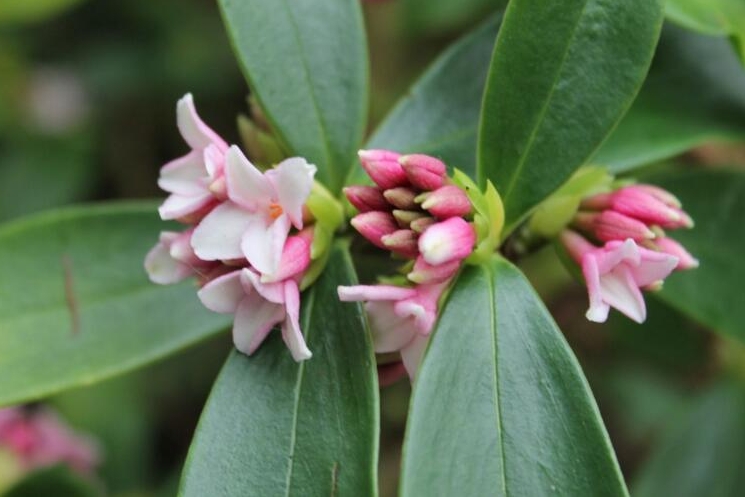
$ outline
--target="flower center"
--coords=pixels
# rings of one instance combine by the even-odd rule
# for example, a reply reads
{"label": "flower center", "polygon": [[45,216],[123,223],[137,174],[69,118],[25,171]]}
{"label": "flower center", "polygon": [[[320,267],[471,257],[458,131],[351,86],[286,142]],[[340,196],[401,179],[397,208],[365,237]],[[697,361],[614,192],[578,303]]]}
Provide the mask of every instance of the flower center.
{"label": "flower center", "polygon": [[275,220],[283,214],[283,208],[278,203],[274,202],[272,202],[269,206],[268,210],[270,218],[273,220]]}

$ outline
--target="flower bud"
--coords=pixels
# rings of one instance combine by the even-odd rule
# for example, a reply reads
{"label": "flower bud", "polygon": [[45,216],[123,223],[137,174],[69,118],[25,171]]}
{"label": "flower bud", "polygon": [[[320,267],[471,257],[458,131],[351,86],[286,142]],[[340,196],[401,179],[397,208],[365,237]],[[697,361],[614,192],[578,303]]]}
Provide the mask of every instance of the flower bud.
{"label": "flower bud", "polygon": [[446,219],[452,217],[462,217],[468,215],[472,210],[472,205],[470,200],[464,191],[455,185],[445,185],[432,192],[427,194],[421,206],[435,216],[442,219]]}
{"label": "flower bud", "polygon": [[414,186],[423,190],[434,190],[443,186],[446,176],[446,167],[444,163],[438,159],[427,155],[419,154],[412,154],[399,157],[398,162],[403,168],[408,179]]}
{"label": "flower bud", "polygon": [[665,228],[688,227],[692,227],[692,221],[689,216],[679,209],[668,205],[643,189],[632,187],[621,188],[612,194],[612,209],[618,212],[650,224],[657,224]]}
{"label": "flower bud", "polygon": [[382,236],[381,240],[385,247],[392,251],[405,257],[414,258],[419,254],[417,240],[418,237],[416,233],[409,229],[401,229],[389,234]]}
{"label": "flower bud", "polygon": [[351,221],[352,226],[364,237],[379,248],[387,249],[381,238],[385,235],[391,234],[399,229],[393,216],[389,212],[375,211],[370,211],[355,216]]}
{"label": "flower bud", "polygon": [[408,180],[405,171],[398,162],[399,154],[385,150],[359,150],[358,155],[362,166],[373,181],[383,190],[408,185]]}
{"label": "flower bud", "polygon": [[271,275],[265,274],[261,274],[261,283],[272,283],[286,280],[302,273],[307,269],[311,261],[311,246],[313,239],[313,228],[306,228],[296,235],[288,237],[285,243],[281,256],[277,272]]}
{"label": "flower bud", "polygon": [[442,282],[454,276],[460,266],[461,260],[455,260],[438,265],[432,265],[426,262],[421,254],[417,259],[411,272],[407,273],[407,278],[411,281],[418,284],[429,284]]}
{"label": "flower bud", "polygon": [[641,241],[656,238],[655,233],[644,223],[638,220],[612,210],[606,210],[599,213],[591,213],[581,212],[576,215],[574,219],[574,225],[593,235],[600,241],[624,240],[630,237],[636,241]]}
{"label": "flower bud", "polygon": [[416,201],[415,203],[416,192],[409,188],[405,187],[397,187],[384,191],[383,195],[386,201],[398,209],[410,210],[418,208]]}
{"label": "flower bud", "polygon": [[462,218],[454,217],[431,226],[419,237],[419,249],[425,261],[433,266],[456,260],[460,260],[466,257],[472,252],[476,239],[476,235],[472,226]]}
{"label": "flower bud", "polygon": [[699,261],[694,257],[678,242],[668,237],[656,239],[654,243],[659,250],[667,254],[674,256],[678,258],[678,263],[675,269],[678,270],[684,270],[696,268],[699,266]]}
{"label": "flower bud", "polygon": [[378,211],[382,211],[389,210],[390,206],[380,189],[372,186],[355,185],[347,187],[343,189],[345,195],[349,201],[359,212]]}
{"label": "flower bud", "polygon": [[393,215],[397,222],[400,227],[408,229],[413,221],[426,217],[430,217],[424,213],[420,211],[411,211],[395,209],[393,211]]}
{"label": "flower bud", "polygon": [[422,217],[411,221],[409,228],[413,230],[413,231],[420,234],[424,232],[428,228],[437,222],[434,218],[430,217]]}

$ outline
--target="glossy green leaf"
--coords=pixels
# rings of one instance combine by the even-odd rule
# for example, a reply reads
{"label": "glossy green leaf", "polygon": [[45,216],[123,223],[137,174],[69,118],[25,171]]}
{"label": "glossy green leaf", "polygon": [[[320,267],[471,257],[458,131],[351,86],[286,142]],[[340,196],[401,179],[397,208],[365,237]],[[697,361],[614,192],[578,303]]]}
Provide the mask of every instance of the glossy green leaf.
{"label": "glossy green leaf", "polygon": [[299,364],[294,362],[276,330],[251,358],[235,352],[229,358],[215,385],[202,415],[183,474],[180,496],[295,495],[304,497],[353,495],[362,497],[376,495],[376,470],[378,446],[378,397],[375,362],[361,306],[357,304],[342,304],[338,301],[337,286],[355,284],[356,278],[347,249],[338,243],[322,276],[302,297],[301,325],[314,357]]}
{"label": "glossy green leaf", "polygon": [[578,363],[546,309],[520,272],[504,259],[496,259],[486,267],[471,266],[464,271],[451,294],[435,331],[415,385],[405,439],[401,489],[404,496],[499,495],[548,495],[597,496],[626,495],[624,483],[595,402]]}
{"label": "glossy green leaf", "polygon": [[666,0],[666,11],[668,18],[684,27],[706,34],[712,35],[731,36],[741,55],[745,58],[745,3],[741,0]]}
{"label": "glossy green leaf", "polygon": [[742,385],[734,382],[723,382],[702,395],[690,409],[677,417],[661,437],[635,481],[633,496],[640,497],[674,496],[679,497],[737,497],[741,495],[745,481],[745,398],[745,390]]}
{"label": "glossy green leaf", "polygon": [[318,177],[335,192],[340,189],[359,146],[366,123],[368,78],[368,68],[365,33],[359,0],[277,0],[269,2],[262,0],[219,0],[223,16],[236,53],[250,86],[280,138],[291,153],[303,156],[319,167]]}
{"label": "glossy green leaf", "polygon": [[664,289],[657,295],[681,312],[690,316],[714,330],[745,340],[745,307],[743,303],[743,282],[745,278],[745,225],[742,217],[745,210],[745,174],[737,172],[702,170],[675,170],[668,174],[645,177],[645,181],[662,186],[680,198],[684,208],[698,224],[692,230],[679,230],[667,233],[680,242],[700,260],[700,268],[674,273],[666,279]]}
{"label": "glossy green leaf", "polygon": [[53,496],[76,497],[94,497],[104,495],[101,491],[95,488],[91,482],[87,481],[64,466],[54,466],[33,472],[2,494],[3,497],[34,497]]}
{"label": "glossy green leaf", "polygon": [[508,232],[534,207],[572,175],[594,152],[630,106],[643,81],[652,58],[663,18],[662,0],[572,0],[560,2],[540,2],[533,0],[513,0],[509,3],[497,40],[486,88],[479,132],[478,171],[480,182],[491,179],[504,199]]}
{"label": "glossy green leaf", "polygon": [[[475,173],[475,159],[476,137],[481,102],[488,66],[498,27],[498,20],[492,20],[464,37],[445,51],[419,79],[378,128],[367,144],[366,148],[385,148],[407,153],[426,153],[439,157],[452,167],[456,167],[472,175]],[[359,182],[365,175],[358,166],[354,171],[353,182]]]}
{"label": "glossy green leaf", "polygon": [[592,159],[593,163],[609,166],[613,172],[622,172],[674,156],[700,145],[711,142],[745,141],[745,71],[726,40],[701,35],[668,25],[664,30],[648,77],[634,104],[615,130]]}
{"label": "glossy green leaf", "polygon": [[174,352],[221,330],[228,324],[225,317],[205,310],[199,303],[193,282],[170,286],[160,286],[150,283],[143,269],[144,256],[157,240],[159,231],[169,226],[158,219],[155,203],[146,203],[82,207],[51,212],[3,225],[0,233],[0,341],[0,405],[34,399],[74,386],[88,384],[137,367]]}

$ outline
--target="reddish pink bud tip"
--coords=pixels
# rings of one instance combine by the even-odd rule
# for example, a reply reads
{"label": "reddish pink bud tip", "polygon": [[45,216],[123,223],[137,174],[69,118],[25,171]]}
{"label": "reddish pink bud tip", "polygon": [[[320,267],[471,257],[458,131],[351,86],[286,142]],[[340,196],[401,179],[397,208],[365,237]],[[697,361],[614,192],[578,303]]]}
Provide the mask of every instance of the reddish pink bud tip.
{"label": "reddish pink bud tip", "polygon": [[627,187],[616,191],[612,195],[612,208],[616,211],[649,224],[657,224],[665,228],[672,228],[684,226],[687,218],[682,211],[668,205],[643,189],[631,187]]}
{"label": "reddish pink bud tip", "polygon": [[623,241],[629,238],[639,241],[653,239],[657,236],[645,223],[615,211],[606,210],[595,216],[594,222],[594,233],[597,239],[604,241],[618,240]]}
{"label": "reddish pink bud tip", "polygon": [[419,189],[432,191],[444,185],[446,174],[446,165],[441,161],[433,157],[421,154],[412,154],[399,157],[398,161],[405,171],[409,181]]}
{"label": "reddish pink bud tip", "polygon": [[343,189],[345,195],[349,201],[359,212],[380,211],[390,210],[389,205],[380,189],[375,187],[369,186],[356,185],[347,187]]}
{"label": "reddish pink bud tip", "polygon": [[358,153],[362,166],[373,181],[384,190],[400,186],[404,186],[408,184],[408,180],[405,172],[397,160],[399,155],[393,152],[382,150],[361,150]]}
{"label": "reddish pink bud tip", "polygon": [[387,249],[381,238],[398,230],[399,228],[395,220],[391,214],[387,212],[377,211],[370,211],[355,216],[351,221],[352,226],[364,237],[379,248]]}
{"label": "reddish pink bud tip", "polygon": [[476,241],[476,235],[472,226],[462,218],[454,217],[431,226],[419,237],[419,249],[424,259],[428,264],[435,265],[443,264],[455,260],[461,260],[470,254]]}
{"label": "reddish pink bud tip", "polygon": [[429,194],[420,206],[425,209],[438,218],[445,219],[452,217],[462,217],[467,215],[471,212],[472,208],[470,200],[464,191],[454,185],[446,185],[441,187]]}
{"label": "reddish pink bud tip", "polygon": [[678,263],[675,269],[678,270],[682,270],[693,269],[699,267],[699,261],[694,257],[679,243],[673,239],[665,237],[655,240],[655,244],[660,251],[678,258]]}

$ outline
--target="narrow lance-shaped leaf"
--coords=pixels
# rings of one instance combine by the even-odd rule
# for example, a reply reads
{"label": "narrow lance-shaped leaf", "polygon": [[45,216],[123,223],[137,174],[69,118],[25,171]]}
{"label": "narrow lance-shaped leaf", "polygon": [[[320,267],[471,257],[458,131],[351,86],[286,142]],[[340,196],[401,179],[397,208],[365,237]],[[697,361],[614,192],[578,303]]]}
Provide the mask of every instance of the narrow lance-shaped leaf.
{"label": "narrow lance-shaped leaf", "polygon": [[522,274],[507,261],[497,257],[489,266],[467,268],[456,283],[435,331],[415,384],[405,438],[401,489],[404,496],[495,495],[548,495],[597,496],[626,495],[626,489],[598,410],[579,365],[547,311]]}
{"label": "narrow lance-shaped leaf", "polygon": [[622,172],[677,155],[697,146],[711,142],[724,142],[745,141],[745,71],[728,42],[724,39],[701,35],[673,26],[665,26],[651,69],[637,99],[614,131],[593,157],[590,162],[607,166],[615,173]]}
{"label": "narrow lance-shaped leaf", "polygon": [[663,9],[661,0],[571,0],[560,2],[547,2],[531,0],[512,0],[507,8],[497,41],[485,92],[479,135],[478,170],[480,181],[492,180],[505,202],[508,232],[535,206],[565,181],[591,156],[629,107],[643,81],[652,58],[662,22]]}
{"label": "narrow lance-shaped leaf", "polygon": [[353,495],[362,497],[377,495],[376,470],[378,447],[378,397],[375,361],[361,306],[339,303],[336,286],[355,284],[356,278],[346,246],[337,243],[322,277],[303,295],[301,322],[313,358],[301,363],[295,363],[275,330],[255,354],[249,358],[234,351],[229,358],[214,387],[201,418],[184,470],[180,496],[234,496],[238,495],[333,496]]}
{"label": "narrow lance-shaped leaf", "polygon": [[0,405],[35,399],[70,387],[88,384],[151,362],[224,329],[227,324],[225,318],[205,310],[199,303],[193,283],[159,287],[149,281],[143,268],[143,257],[158,239],[158,232],[168,226],[157,218],[156,205],[149,203],[127,204],[67,209],[13,222],[0,228],[0,339]]}
{"label": "narrow lance-shaped leaf", "polygon": [[340,189],[362,138],[367,114],[368,67],[365,34],[359,0],[219,0],[229,35],[250,87],[282,141],[291,153],[303,156],[319,168],[318,177],[335,192]]}
{"label": "narrow lance-shaped leaf", "polygon": [[677,272],[666,279],[664,288],[657,296],[680,311],[714,330],[745,341],[745,308],[743,302],[745,274],[745,224],[742,217],[745,210],[745,176],[742,172],[701,170],[686,171],[674,170],[668,174],[645,177],[645,182],[659,184],[680,198],[686,210],[698,222],[693,229],[671,232],[671,236],[682,243],[700,262],[700,267],[693,270]]}
{"label": "narrow lance-shaped leaf", "polygon": [[[405,153],[425,153],[439,157],[448,164],[474,176],[476,140],[481,101],[489,62],[499,22],[498,18],[489,21],[448,48],[419,79],[378,128],[367,144],[366,148],[386,148]],[[350,183],[364,181],[364,172],[360,167],[354,169]]]}

